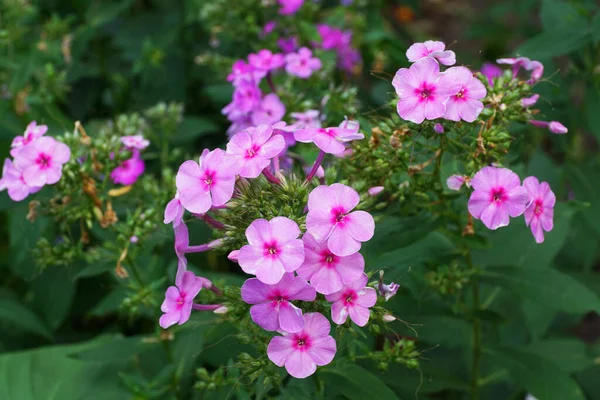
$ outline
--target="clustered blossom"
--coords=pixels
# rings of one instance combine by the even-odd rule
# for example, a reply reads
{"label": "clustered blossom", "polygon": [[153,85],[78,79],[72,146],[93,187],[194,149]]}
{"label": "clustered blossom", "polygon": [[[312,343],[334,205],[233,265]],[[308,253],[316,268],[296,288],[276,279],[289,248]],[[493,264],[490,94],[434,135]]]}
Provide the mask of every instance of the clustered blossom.
{"label": "clustered blossom", "polygon": [[121,142],[124,146],[126,150],[131,152],[131,157],[123,162],[117,167],[111,171],[110,176],[112,180],[115,184],[128,185],[134,184],[145,171],[145,164],[141,156],[141,151],[149,146],[150,142],[140,134],[136,135],[121,137]]}
{"label": "clustered blossom", "polygon": [[512,66],[513,77],[516,78],[521,68],[531,72],[529,83],[533,84],[540,80],[543,74],[544,70],[543,64],[538,61],[533,61],[528,58],[524,57],[519,57],[515,58],[502,58],[495,61],[499,64],[503,64]]}
{"label": "clustered blossom", "polygon": [[321,41],[320,45],[323,50],[334,50],[337,55],[337,63],[340,69],[349,73],[355,73],[357,68],[361,62],[361,56],[358,50],[352,47],[352,31],[343,31],[335,27],[324,24],[319,24],[317,28]]}
{"label": "clustered blossom", "polygon": [[44,136],[48,129],[46,125],[39,125],[34,121],[27,126],[23,136],[16,136],[11,145],[12,148],[10,154],[14,159],[5,159],[3,166],[2,176],[0,180],[0,191],[5,190],[13,201],[20,201],[32,194],[38,192],[43,186],[57,183],[61,178],[63,165],[69,161],[71,154],[69,147],[50,136]]}

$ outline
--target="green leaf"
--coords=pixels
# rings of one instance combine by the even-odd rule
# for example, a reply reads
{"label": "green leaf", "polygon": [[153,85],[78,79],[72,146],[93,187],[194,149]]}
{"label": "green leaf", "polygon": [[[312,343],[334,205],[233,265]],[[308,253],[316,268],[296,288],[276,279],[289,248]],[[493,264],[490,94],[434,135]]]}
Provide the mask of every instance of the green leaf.
{"label": "green leaf", "polygon": [[143,341],[144,337],[140,336],[125,338],[116,336],[109,342],[83,351],[70,354],[70,357],[83,361],[99,363],[106,363],[127,360],[148,350],[158,345],[158,343],[149,343]]}
{"label": "green leaf", "polygon": [[586,400],[579,386],[567,373],[559,368],[555,363],[537,355],[529,353],[520,349],[508,347],[499,347],[492,349],[484,349],[485,353],[489,354],[492,359],[506,369],[514,381],[520,386],[537,398],[547,400]]}
{"label": "green leaf", "polygon": [[594,360],[592,356],[589,352],[586,344],[581,339],[565,338],[557,338],[543,340],[532,344],[526,348],[527,351],[538,355],[552,361],[563,370],[570,373],[583,370],[594,365]]}
{"label": "green leaf", "polygon": [[580,28],[588,24],[586,20],[583,16],[581,16],[576,8],[564,1],[556,0],[543,0],[540,15],[544,31],[561,31],[566,29],[575,27]]}
{"label": "green leaf", "polygon": [[362,400],[372,398],[376,394],[377,400],[397,400],[399,399],[393,391],[378,377],[367,370],[355,364],[341,364],[339,361],[335,366],[322,368],[318,372],[325,382],[325,386],[327,393],[326,398],[334,398],[332,394],[337,393],[341,394],[350,400]]}
{"label": "green leaf", "polygon": [[575,27],[563,30],[554,30],[542,33],[528,40],[517,48],[517,53],[529,58],[545,60],[550,58],[569,54],[587,45],[591,40],[588,27]]}
{"label": "green leaf", "polygon": [[595,164],[581,165],[571,164],[566,166],[567,177],[577,200],[590,202],[591,207],[581,211],[581,215],[585,218],[591,228],[596,231],[600,236],[600,224],[595,222],[600,221],[600,191],[598,190],[597,183],[600,182],[600,164],[594,163]]}
{"label": "green leaf", "polygon": [[600,108],[600,94],[598,90],[594,87],[590,85],[585,92],[585,103],[584,101],[585,112],[584,114],[586,118],[589,131],[596,137],[596,140],[600,142],[600,114],[598,111]]}
{"label": "green leaf", "polygon": [[36,277],[31,284],[31,288],[34,294],[33,306],[43,314],[50,327],[54,330],[59,328],[67,316],[71,307],[76,288],[76,283],[71,277],[67,269],[55,267],[46,269],[43,273]]}
{"label": "green leaf", "polygon": [[600,12],[597,11],[591,23],[591,29],[592,37],[595,43],[596,43],[600,42]]}
{"label": "green leaf", "polygon": [[542,150],[538,148],[533,154],[530,160],[527,171],[528,175],[537,177],[540,182],[547,181],[552,188],[559,188],[561,167],[557,166],[547,154]]}
{"label": "green leaf", "polygon": [[553,309],[570,313],[583,313],[594,310],[600,310],[600,297],[570,276],[551,268],[540,269],[513,267],[497,267],[492,269],[484,271],[481,276],[484,281],[505,287],[518,295],[532,300]]}
{"label": "green leaf", "polygon": [[0,321],[3,321],[3,324],[7,323],[13,325],[22,330],[27,332],[37,334],[48,338],[52,338],[52,334],[45,324],[41,321],[39,317],[23,305],[12,299],[0,299]]}
{"label": "green leaf", "polygon": [[522,306],[523,311],[529,330],[529,332],[533,341],[537,341],[543,336],[550,326],[556,314],[555,310],[528,299],[523,299]]}

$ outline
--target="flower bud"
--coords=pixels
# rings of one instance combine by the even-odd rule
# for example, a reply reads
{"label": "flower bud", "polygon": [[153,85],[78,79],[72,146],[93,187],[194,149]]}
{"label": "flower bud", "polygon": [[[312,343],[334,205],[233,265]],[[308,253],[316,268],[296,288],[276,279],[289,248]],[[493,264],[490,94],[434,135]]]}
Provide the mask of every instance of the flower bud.
{"label": "flower bud", "polygon": [[377,186],[373,187],[372,186],[369,190],[368,188],[368,194],[373,197],[377,196],[380,193],[384,190],[384,186]]}
{"label": "flower bud", "polygon": [[385,314],[384,316],[383,314],[382,320],[387,323],[392,322],[397,319],[395,317],[389,314]]}
{"label": "flower bud", "polygon": [[434,126],[434,131],[438,134],[443,134],[444,132],[444,128],[442,124],[438,123],[437,122]]}
{"label": "flower bud", "polygon": [[224,306],[223,306],[221,307],[220,307],[215,310],[214,311],[215,314],[224,314],[228,312],[228,307]]}
{"label": "flower bud", "polygon": [[460,190],[460,189],[465,182],[465,178],[464,176],[456,175],[452,175],[447,179],[446,183],[449,189],[457,191]]}
{"label": "flower bud", "polygon": [[239,250],[234,250],[232,251],[231,251],[227,257],[228,257],[228,259],[234,262],[238,262],[238,260]]}
{"label": "flower bud", "polygon": [[549,129],[551,133],[558,134],[566,134],[569,130],[563,125],[559,122],[555,121],[551,121],[548,126]]}
{"label": "flower bud", "polygon": [[525,98],[521,99],[521,103],[522,107],[527,108],[525,107],[530,107],[536,104],[537,100],[539,99],[539,95],[537,94],[535,94],[530,97]]}

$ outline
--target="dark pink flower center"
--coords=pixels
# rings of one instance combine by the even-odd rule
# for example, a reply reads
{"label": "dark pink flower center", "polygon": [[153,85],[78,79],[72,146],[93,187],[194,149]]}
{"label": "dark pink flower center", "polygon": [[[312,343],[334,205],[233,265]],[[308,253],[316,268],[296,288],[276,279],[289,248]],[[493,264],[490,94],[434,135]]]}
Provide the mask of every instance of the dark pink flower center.
{"label": "dark pink flower center", "polygon": [[467,89],[468,88],[464,87],[455,95],[455,99],[458,100],[465,100],[466,98],[467,93]]}
{"label": "dark pink flower center", "polygon": [[265,242],[264,245],[264,254],[266,257],[270,257],[272,258],[276,257],[279,251],[278,245],[276,241],[271,241],[273,242]]}
{"label": "dark pink flower center", "polygon": [[[260,151],[261,147],[255,144],[253,144],[252,147],[246,150],[245,158],[247,159],[251,159],[255,157],[258,152]],[[267,114],[270,115],[270,111],[267,111]]]}
{"label": "dark pink flower center", "polygon": [[331,210],[332,221],[331,222],[335,224],[344,224],[347,216],[347,214],[346,210],[342,207],[336,207]]}
{"label": "dark pink flower center", "polygon": [[436,87],[433,85],[428,84],[427,82],[423,82],[420,87],[415,90],[416,95],[421,97],[420,101],[425,101],[434,100],[435,96]]}
{"label": "dark pink flower center", "polygon": [[534,205],[534,213],[537,217],[538,216],[543,213],[543,203],[541,199],[536,199]]}
{"label": "dark pink flower center", "polygon": [[495,203],[502,203],[506,201],[507,200],[507,196],[506,191],[502,188],[493,188],[491,192],[491,201]]}
{"label": "dark pink flower center", "polygon": [[293,340],[294,340],[293,345],[294,349],[297,350],[302,351],[306,351],[310,349],[311,345],[311,338],[305,333],[301,332],[301,333],[294,335]]}
{"label": "dark pink flower center", "polygon": [[342,297],[343,297],[344,304],[347,306],[350,305],[352,305],[358,297],[358,296],[356,292],[352,290],[349,290],[345,292]]}
{"label": "dark pink flower center", "polygon": [[36,162],[41,169],[45,169],[49,167],[51,164],[52,158],[50,155],[43,153],[39,153],[39,154],[35,162]]}
{"label": "dark pink flower center", "polygon": [[201,177],[202,182],[206,185],[207,189],[211,189],[212,185],[214,185],[216,172],[214,171],[209,170],[205,170],[205,172],[202,178]]}

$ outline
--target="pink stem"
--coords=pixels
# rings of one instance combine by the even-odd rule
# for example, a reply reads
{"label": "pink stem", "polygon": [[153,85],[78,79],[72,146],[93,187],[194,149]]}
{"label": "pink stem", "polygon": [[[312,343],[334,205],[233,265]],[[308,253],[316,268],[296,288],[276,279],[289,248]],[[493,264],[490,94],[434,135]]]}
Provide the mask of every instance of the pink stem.
{"label": "pink stem", "polygon": [[310,182],[316,173],[322,162],[325,154],[325,152],[321,150],[320,151],[314,164],[312,168],[306,178],[305,183],[306,183]]}
{"label": "pink stem", "polygon": [[269,167],[263,169],[262,173],[266,178],[268,181],[274,184],[281,185],[281,184],[280,180],[276,177],[269,171]]}
{"label": "pink stem", "polygon": [[225,229],[225,225],[208,214],[204,214],[200,219],[204,221],[210,226],[216,229]]}
{"label": "pink stem", "polygon": [[213,311],[223,306],[222,305],[222,304],[209,305],[205,304],[201,304],[193,303],[192,305],[192,309],[200,311]]}
{"label": "pink stem", "polygon": [[276,93],[276,89],[272,79],[271,73],[270,72],[266,75],[266,79],[269,86],[273,93]]}

